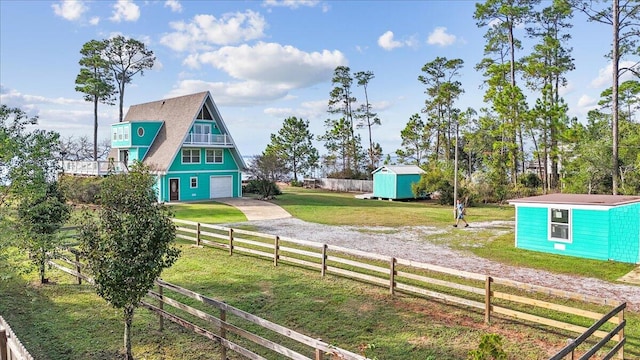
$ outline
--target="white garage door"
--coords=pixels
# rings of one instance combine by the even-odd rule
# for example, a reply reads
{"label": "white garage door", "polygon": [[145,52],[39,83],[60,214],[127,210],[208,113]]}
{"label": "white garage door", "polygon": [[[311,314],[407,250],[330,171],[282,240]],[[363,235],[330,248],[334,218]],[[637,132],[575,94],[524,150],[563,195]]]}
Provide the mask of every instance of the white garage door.
{"label": "white garage door", "polygon": [[233,185],[232,176],[210,176],[210,198],[218,198],[233,197]]}

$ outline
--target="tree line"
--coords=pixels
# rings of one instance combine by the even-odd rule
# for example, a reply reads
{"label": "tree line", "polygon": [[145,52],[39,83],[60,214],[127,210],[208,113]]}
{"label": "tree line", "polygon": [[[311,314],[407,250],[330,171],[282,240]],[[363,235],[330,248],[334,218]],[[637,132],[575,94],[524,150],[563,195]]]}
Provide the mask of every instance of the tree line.
{"label": "tree line", "polygon": [[[372,71],[351,72],[350,67],[338,66],[334,72],[327,108],[326,132],[318,137],[328,152],[321,158],[313,145],[308,120],[288,117],[259,158],[268,158],[274,180],[279,180],[291,173],[296,183],[301,175],[321,167],[327,176],[342,178],[370,178],[371,171],[384,163],[416,164],[427,171],[418,191],[434,191],[453,186],[454,159],[460,158],[458,174],[462,181],[461,191],[474,192],[483,199],[493,201],[530,193],[562,192],[640,194],[640,126],[635,118],[640,90],[638,66],[619,67],[622,58],[637,61],[640,51],[637,40],[640,33],[640,5],[635,1],[608,0],[604,1],[554,0],[549,2],[537,0],[489,0],[476,4],[474,19],[478,27],[485,30],[484,58],[473,67],[483,75],[484,107],[461,109],[459,103],[465,88],[461,80],[465,61],[438,56],[424,65],[416,79],[424,85],[425,105],[409,118],[401,134],[401,146],[383,160],[381,147],[372,137],[371,128],[383,125],[371,103],[367,91],[375,77]],[[568,116],[569,108],[562,96],[563,87],[567,85],[567,74],[575,69],[571,43],[572,22],[578,14],[584,20],[609,26],[613,34],[611,51],[603,54],[613,63],[611,87],[602,92],[598,108],[589,112],[585,122]],[[368,146],[363,147],[358,129],[368,130]],[[634,79],[620,83],[621,76],[629,72]],[[360,102],[355,95],[354,82],[360,89]],[[524,33],[525,38],[516,38],[517,33]]]}

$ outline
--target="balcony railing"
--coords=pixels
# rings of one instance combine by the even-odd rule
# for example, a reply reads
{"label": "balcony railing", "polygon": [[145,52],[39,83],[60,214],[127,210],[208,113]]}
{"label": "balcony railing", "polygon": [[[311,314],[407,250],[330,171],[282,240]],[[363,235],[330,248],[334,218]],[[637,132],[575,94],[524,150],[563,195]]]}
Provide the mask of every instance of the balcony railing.
{"label": "balcony railing", "polygon": [[77,175],[99,176],[103,176],[109,173],[120,173],[128,171],[126,164],[116,161],[69,161],[65,160],[60,162],[62,169],[62,173],[66,174]]}
{"label": "balcony railing", "polygon": [[231,147],[234,145],[232,139],[228,135],[216,134],[201,134],[189,133],[184,143],[184,144],[189,145],[201,145],[222,146],[226,146]]}

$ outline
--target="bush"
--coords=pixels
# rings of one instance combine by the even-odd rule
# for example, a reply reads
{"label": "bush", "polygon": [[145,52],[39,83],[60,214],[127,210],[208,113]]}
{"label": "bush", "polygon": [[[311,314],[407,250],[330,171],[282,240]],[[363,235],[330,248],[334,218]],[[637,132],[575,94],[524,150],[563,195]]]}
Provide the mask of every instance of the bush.
{"label": "bush", "polygon": [[472,350],[469,352],[468,359],[471,360],[506,360],[507,356],[505,352],[502,347],[502,340],[500,336],[496,334],[484,334],[481,339],[478,349]]}
{"label": "bush", "polygon": [[61,190],[68,201],[77,204],[97,204],[97,195],[100,191],[103,178],[97,177],[80,177],[67,175],[59,177],[59,185]]}
{"label": "bush", "polygon": [[271,198],[282,193],[277,185],[273,181],[265,180],[259,180],[255,179],[249,181],[243,188],[243,193],[253,193],[261,195],[264,198]]}
{"label": "bush", "polygon": [[291,180],[290,185],[290,186],[295,187],[303,187],[304,183],[303,181]]}

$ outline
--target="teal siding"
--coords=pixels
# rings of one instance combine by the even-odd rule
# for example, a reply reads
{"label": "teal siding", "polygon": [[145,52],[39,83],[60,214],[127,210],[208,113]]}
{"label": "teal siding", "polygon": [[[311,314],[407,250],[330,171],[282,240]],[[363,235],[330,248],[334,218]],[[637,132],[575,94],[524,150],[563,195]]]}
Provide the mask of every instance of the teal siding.
{"label": "teal siding", "polygon": [[[152,143],[162,125],[162,122],[143,121],[139,122],[131,122],[131,146],[149,147]],[[143,129],[143,134],[141,137],[138,132],[140,128]]]}
{"label": "teal siding", "polygon": [[407,199],[415,197],[412,191],[412,184],[419,182],[421,175],[417,174],[404,174],[400,175],[397,175],[396,199]]}
{"label": "teal siding", "polygon": [[374,174],[373,179],[373,195],[374,197],[394,199],[396,198],[396,174],[388,172],[383,172],[381,171]]}
{"label": "teal siding", "polygon": [[[131,145],[131,128],[130,123],[118,123],[111,126],[111,140],[112,138],[111,146],[115,148],[130,147]],[[125,134],[127,134],[125,140]]]}
{"label": "teal siding", "polygon": [[639,263],[640,231],[640,203],[616,207],[610,210],[610,239],[609,258],[618,261],[633,263]]}
{"label": "teal siding", "polygon": [[[169,179],[179,179],[179,201],[201,201],[210,199],[210,182],[211,176],[232,176],[233,193],[232,197],[242,197],[241,186],[241,176],[239,171],[219,171],[217,172],[178,173],[171,173],[161,177],[160,184],[160,201],[169,202]],[[191,188],[191,177],[195,177],[198,179],[196,188]]]}
{"label": "teal siding", "polygon": [[547,208],[526,207],[518,206],[516,209],[517,227],[516,242],[518,248],[537,251],[550,252],[556,252],[553,248],[553,242],[548,241]]}
{"label": "teal siding", "polygon": [[[601,260],[609,260],[632,263],[638,263],[640,259],[640,203],[618,206],[607,209],[591,209],[585,208],[571,209],[570,221],[571,243],[548,239],[548,229],[549,209],[555,206],[550,204],[548,208],[542,207],[528,207],[524,205],[517,206],[517,222],[516,247],[524,249]],[[561,248],[555,248],[556,243]]]}
{"label": "teal siding", "polygon": [[[179,150],[173,162],[169,168],[169,172],[180,171],[214,170],[218,171],[223,170],[238,170],[238,165],[235,161],[229,149],[223,149],[223,164],[205,164],[205,148],[200,148],[200,164],[182,164],[182,149]],[[193,149],[198,147],[193,147],[185,146],[186,149]]]}

